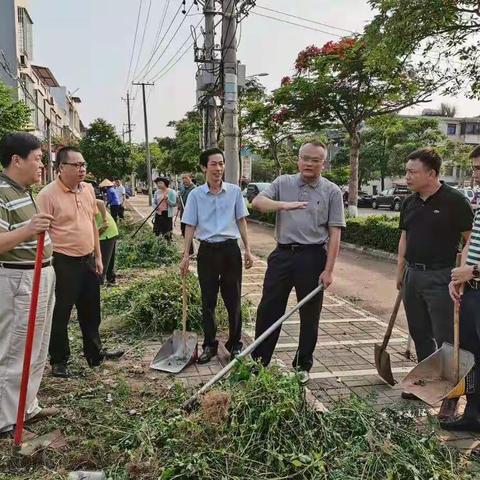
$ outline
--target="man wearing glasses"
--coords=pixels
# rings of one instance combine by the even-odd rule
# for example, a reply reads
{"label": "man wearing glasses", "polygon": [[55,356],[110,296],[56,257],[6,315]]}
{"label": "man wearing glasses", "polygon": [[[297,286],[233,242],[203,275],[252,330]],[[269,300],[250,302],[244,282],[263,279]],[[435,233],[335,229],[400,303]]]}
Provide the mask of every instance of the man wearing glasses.
{"label": "man wearing glasses", "polygon": [[53,314],[49,351],[53,377],[68,377],[67,364],[70,354],[68,335],[68,324],[73,306],[76,306],[83,339],[83,352],[90,367],[98,366],[106,358],[119,358],[123,352],[106,352],[102,347],[99,332],[99,326],[101,321],[100,304],[100,290],[99,277],[103,271],[102,259],[98,231],[95,220],[97,209],[95,195],[92,185],[84,182],[87,170],[87,166],[80,151],[74,147],[64,147],[57,152],[55,166],[58,173],[57,179],[42,189],[37,198],[38,203],[41,211],[54,217],[49,231],[53,244],[53,264],[56,275],[56,301]]}
{"label": "man wearing glasses", "polygon": [[[262,212],[276,212],[276,230],[277,248],[270,254],[264,282],[262,298],[257,312],[256,331],[257,338],[285,313],[289,295],[294,286],[298,302],[305,297],[321,283],[327,288],[333,283],[333,272],[340,245],[341,229],[345,227],[342,193],[339,187],[321,176],[327,153],[327,147],[322,142],[314,141],[302,145],[299,152],[298,167],[299,173],[295,175],[284,175],[279,177],[264,191],[257,196],[252,203],[253,207]],[[313,364],[313,354],[317,341],[318,327],[323,298],[322,292],[300,309],[300,327],[299,346],[293,361],[293,367],[298,370],[301,382],[306,384],[309,379],[309,372]],[[280,328],[268,338],[253,352],[252,356],[255,360],[259,359],[265,366],[269,364],[280,333]]]}

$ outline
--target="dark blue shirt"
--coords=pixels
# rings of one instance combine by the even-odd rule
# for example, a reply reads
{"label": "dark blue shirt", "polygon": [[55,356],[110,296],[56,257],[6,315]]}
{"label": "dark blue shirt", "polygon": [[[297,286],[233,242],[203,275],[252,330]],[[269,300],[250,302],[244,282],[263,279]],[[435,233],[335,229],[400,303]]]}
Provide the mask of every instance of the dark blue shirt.
{"label": "dark blue shirt", "polygon": [[112,206],[117,206],[121,205],[121,203],[118,194],[114,188],[115,187],[108,187],[107,190],[107,205]]}

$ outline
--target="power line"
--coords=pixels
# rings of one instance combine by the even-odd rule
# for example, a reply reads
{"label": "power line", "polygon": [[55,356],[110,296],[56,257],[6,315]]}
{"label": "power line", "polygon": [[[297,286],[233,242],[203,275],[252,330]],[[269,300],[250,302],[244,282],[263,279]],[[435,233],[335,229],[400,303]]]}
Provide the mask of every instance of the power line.
{"label": "power line", "polygon": [[[156,60],[149,68],[144,74],[144,78],[149,74],[158,63],[165,54],[171,44],[182,26],[186,19],[186,15],[185,14],[182,20],[173,34],[173,35],[159,56]],[[193,7],[193,2],[192,4],[188,10],[187,15]]]}
{"label": "power line", "polygon": [[[172,56],[168,62],[155,74],[151,81],[154,82],[159,78],[161,77],[164,72],[169,66],[171,62],[175,60],[177,56],[183,48],[187,43],[191,37],[189,35],[182,44]],[[195,29],[199,26],[203,19],[199,19],[201,20],[195,25]],[[198,38],[198,34],[195,34],[194,39],[194,41]],[[173,64],[175,65],[177,62]],[[191,44],[193,45],[194,42]]]}
{"label": "power line", "polygon": [[194,44],[193,40],[187,47],[184,51],[172,65],[160,76],[155,77],[155,81],[157,81],[157,82],[165,77],[178,63],[188,52]]}
{"label": "power line", "polygon": [[148,27],[148,25],[150,17],[150,13],[152,4],[152,0],[149,0],[149,4],[148,9],[146,16],[143,32],[139,50],[138,51],[137,59],[136,62],[133,75],[133,79],[135,77],[143,48],[145,37]]}
{"label": "power line", "polygon": [[277,10],[265,7],[260,5],[256,5],[257,8],[268,11],[284,15],[293,18],[305,21],[311,23],[341,31],[352,34],[358,33],[353,31],[339,27],[338,27],[317,21],[291,14],[291,13],[284,12]]}
{"label": "power line", "polygon": [[154,48],[150,57],[147,61],[145,65],[139,73],[138,76],[139,77],[145,78],[151,70],[150,64],[161,46],[168,33],[172,27],[180,11],[183,7],[183,3],[180,3],[179,7],[172,18],[170,23],[168,27],[162,37],[158,43]]}
{"label": "power line", "polygon": [[129,83],[132,64],[135,50],[137,37],[140,18],[142,8],[143,0],[139,0],[139,6],[137,16],[136,26],[133,45],[130,59],[127,77],[125,85],[125,87],[127,87]]}
{"label": "power line", "polygon": [[303,28],[309,30],[340,38],[342,38],[345,36],[340,35],[330,32],[322,30],[312,27],[293,22],[275,17],[255,12],[252,12],[252,14],[258,16],[271,19],[283,23]]}

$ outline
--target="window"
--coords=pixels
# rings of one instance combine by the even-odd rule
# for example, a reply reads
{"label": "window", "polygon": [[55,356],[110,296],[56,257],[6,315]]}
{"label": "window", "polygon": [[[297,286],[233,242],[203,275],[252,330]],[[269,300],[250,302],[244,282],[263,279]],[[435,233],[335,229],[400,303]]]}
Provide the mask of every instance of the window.
{"label": "window", "polygon": [[445,165],[444,168],[444,172],[445,176],[453,176],[453,172],[454,168],[453,165]]}
{"label": "window", "polygon": [[30,61],[33,59],[33,38],[32,27],[33,23],[26,9],[22,7],[18,7],[18,31],[19,45],[20,53],[26,55]]}
{"label": "window", "polygon": [[26,105],[30,109],[31,119],[31,123],[35,126],[37,125],[36,118],[37,111],[35,103],[35,93],[34,86],[33,82],[29,76],[24,74],[20,74],[20,80],[23,86],[22,87],[23,99]]}
{"label": "window", "polygon": [[467,123],[466,126],[466,134],[476,135],[480,134],[480,124],[476,123]]}
{"label": "window", "polygon": [[447,126],[447,134],[450,135],[456,135],[456,131],[457,125],[455,124],[449,123]]}

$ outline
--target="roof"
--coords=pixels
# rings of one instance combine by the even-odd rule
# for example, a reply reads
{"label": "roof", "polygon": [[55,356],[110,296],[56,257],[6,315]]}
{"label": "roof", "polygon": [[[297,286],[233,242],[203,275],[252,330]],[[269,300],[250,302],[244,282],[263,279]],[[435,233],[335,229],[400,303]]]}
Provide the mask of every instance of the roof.
{"label": "roof", "polygon": [[50,87],[58,87],[60,86],[53,74],[48,67],[39,66],[35,65],[32,65],[32,68],[37,75],[44,84]]}

